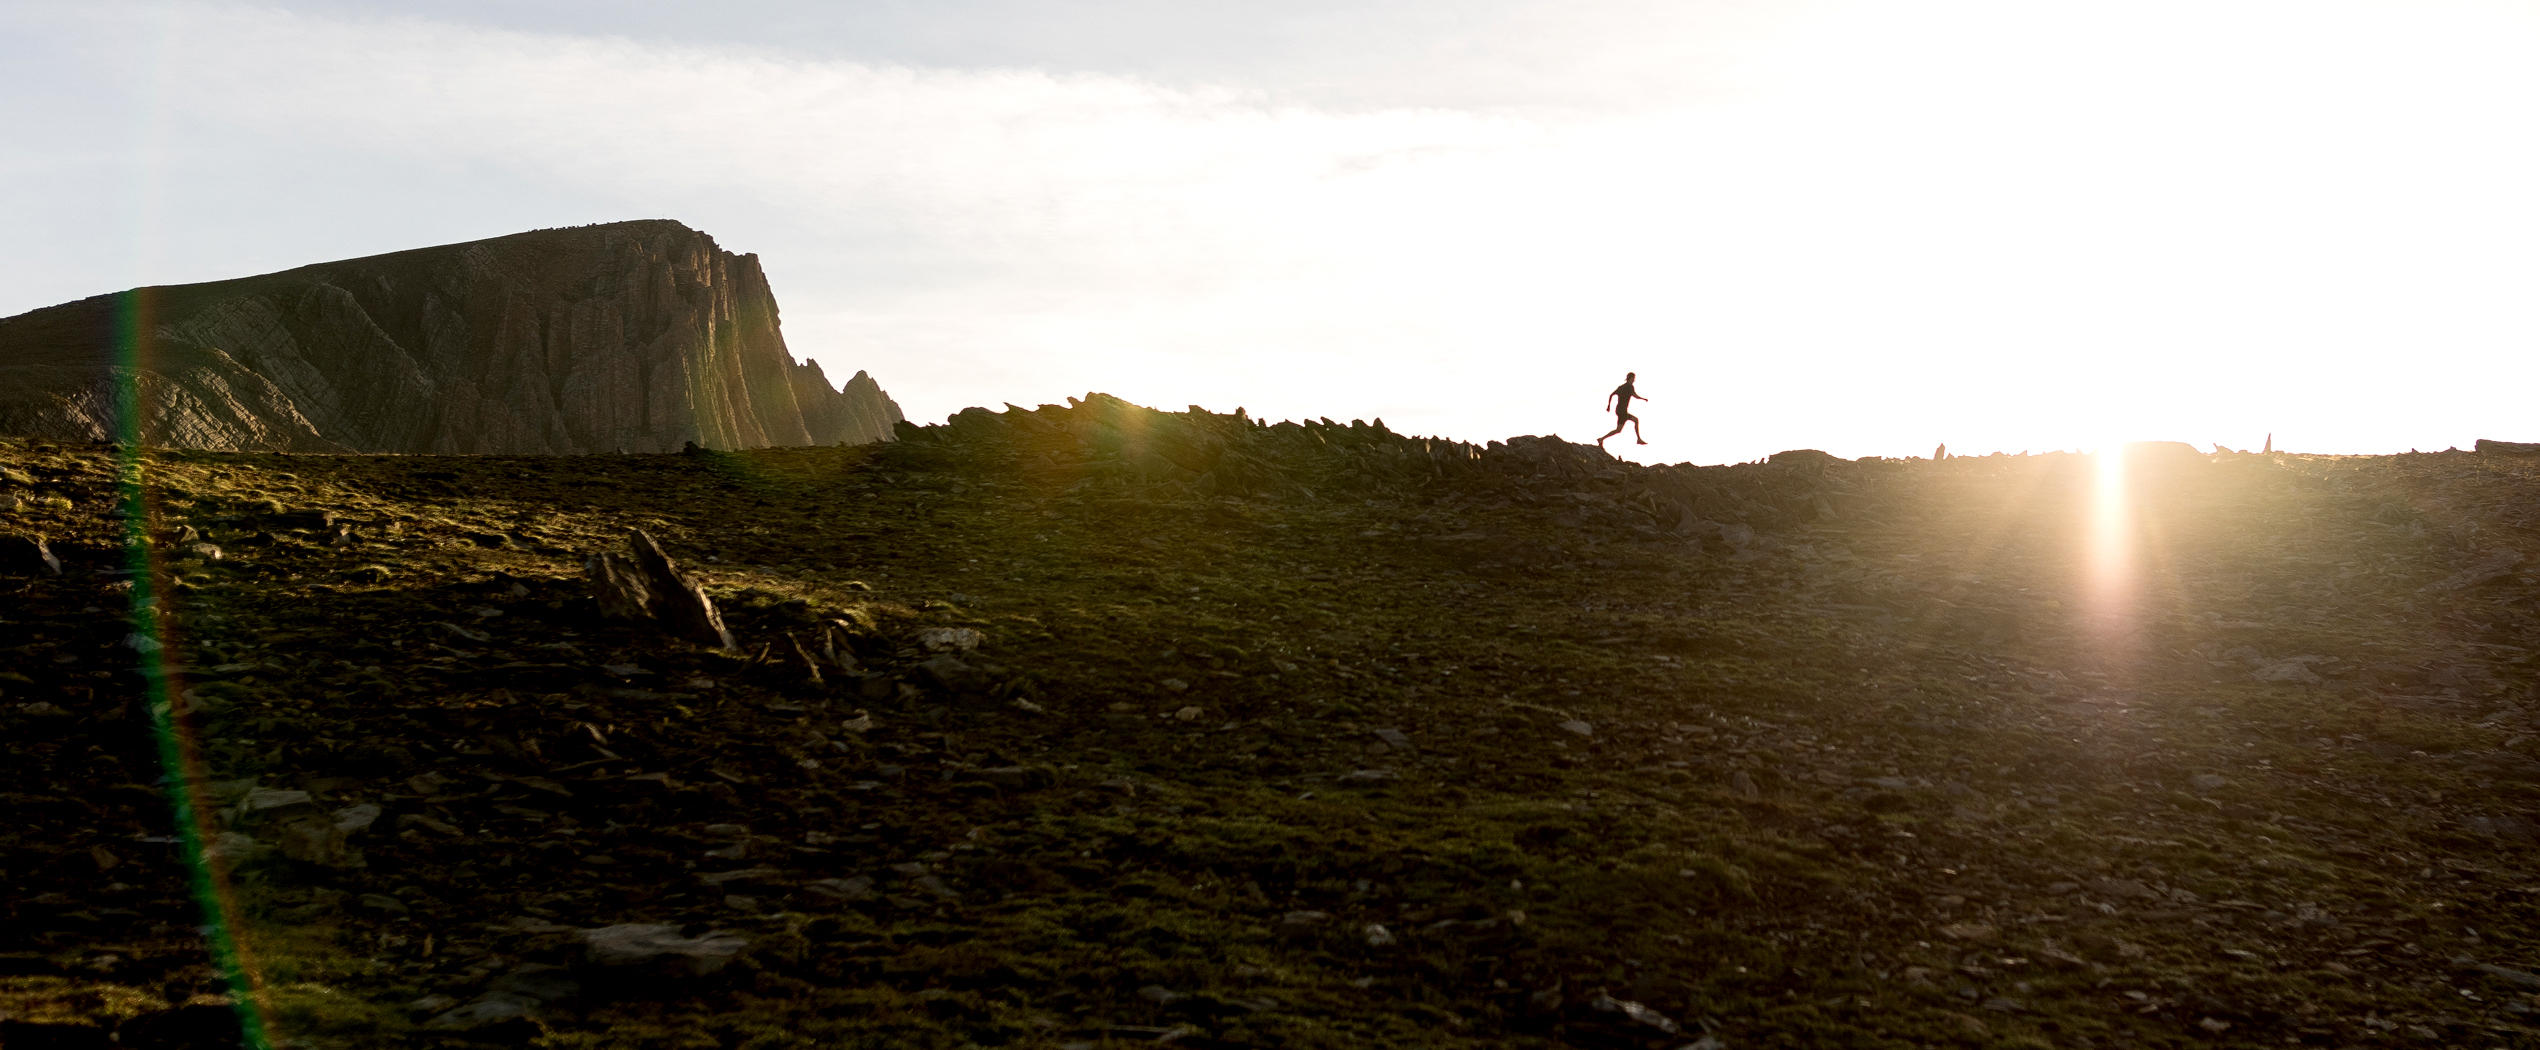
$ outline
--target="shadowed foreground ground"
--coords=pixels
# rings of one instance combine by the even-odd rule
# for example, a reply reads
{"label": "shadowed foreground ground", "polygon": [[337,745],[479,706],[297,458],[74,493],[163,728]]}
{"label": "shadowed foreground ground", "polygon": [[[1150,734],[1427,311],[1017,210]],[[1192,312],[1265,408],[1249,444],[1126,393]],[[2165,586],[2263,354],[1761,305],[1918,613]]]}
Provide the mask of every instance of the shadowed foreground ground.
{"label": "shadowed foreground ground", "polygon": [[[2532,684],[2534,480],[2525,461],[2473,454],[2338,459],[2141,447],[2129,463],[2125,589],[2102,592],[2086,576],[2097,464],[2079,456],[1847,463],[1808,453],[1733,468],[1639,468],[1548,439],[1475,448],[1345,425],[1281,426],[1090,399],[1083,407],[966,415],[895,445],[682,456],[457,459],[148,453],[142,466],[167,656],[266,1017],[288,1045],[827,1046],[2525,1046],[2535,1001]],[[0,577],[0,886],[0,1040],[46,1046],[214,1045],[230,1001],[198,934],[137,659],[136,621],[108,448],[0,444],[0,534],[48,535],[68,574]],[[647,529],[721,601],[740,648],[723,653],[595,614],[582,563]],[[710,976],[595,965],[580,931],[638,922],[745,949]],[[335,845],[288,829],[367,807],[377,815]]]}

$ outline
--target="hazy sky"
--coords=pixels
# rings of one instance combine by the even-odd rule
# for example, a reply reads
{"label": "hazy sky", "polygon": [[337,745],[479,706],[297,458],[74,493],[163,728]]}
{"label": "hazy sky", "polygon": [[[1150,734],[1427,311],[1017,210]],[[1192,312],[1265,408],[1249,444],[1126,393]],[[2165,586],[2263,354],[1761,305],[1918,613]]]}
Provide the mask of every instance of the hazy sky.
{"label": "hazy sky", "polygon": [[1591,439],[1611,424],[1597,404],[1627,369],[1640,372],[1651,461],[1727,462],[1803,446],[1847,456],[2090,447],[2114,437],[2365,452],[2539,437],[2540,8],[2530,3],[1939,0],[1055,2],[59,3],[0,1],[0,315],[139,284],[205,280],[536,228],[659,216],[682,220],[765,262],[792,347],[841,378],[867,368],[920,420],[975,404],[1036,404],[1097,388],[1157,406],[1385,419],[1398,430],[1479,439],[1535,432]]}

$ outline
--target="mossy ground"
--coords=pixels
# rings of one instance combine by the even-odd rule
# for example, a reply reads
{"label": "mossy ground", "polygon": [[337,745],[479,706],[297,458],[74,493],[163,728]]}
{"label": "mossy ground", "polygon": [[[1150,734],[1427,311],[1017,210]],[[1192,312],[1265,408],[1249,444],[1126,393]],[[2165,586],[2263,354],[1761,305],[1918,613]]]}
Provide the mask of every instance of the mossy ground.
{"label": "mossy ground", "polygon": [[[2136,467],[2120,589],[2091,575],[2097,478],[2084,456],[1718,469],[1750,495],[1801,487],[1746,543],[1693,539],[1627,464],[1541,478],[1523,471],[1349,481],[1358,459],[1286,465],[1293,484],[1226,495],[1092,441],[1075,457],[957,427],[887,447],[539,459],[286,456],[148,451],[141,467],[178,706],[212,779],[313,790],[326,805],[381,804],[354,868],[257,859],[232,877],[276,1033],[302,1047],[482,1042],[601,1047],[1090,1045],[1349,1046],[1827,1046],[2530,1045],[2528,992],[2473,965],[2533,968],[2531,583],[2511,570],[2460,583],[2518,543],[2538,485],[2515,464],[2476,457],[2174,457]],[[20,1024],[101,1024],[216,992],[170,845],[152,724],[133,662],[112,449],[0,445],[20,500],[6,528],[49,534],[72,575],[9,584],[0,662],[13,827],[0,877],[13,890],[0,1007]],[[673,987],[608,987],[502,1030],[433,1034],[405,1004],[434,993],[463,1001],[521,962],[575,962],[571,930],[625,922],[707,924],[755,939],[734,971]],[[648,529],[723,602],[741,649],[717,652],[595,617],[580,571],[633,527]],[[986,642],[945,665],[917,641],[927,627],[972,627]],[[861,671],[804,666],[834,620]],[[872,877],[868,900],[819,893],[817,880]],[[333,510],[352,530],[289,527],[307,509]]]}

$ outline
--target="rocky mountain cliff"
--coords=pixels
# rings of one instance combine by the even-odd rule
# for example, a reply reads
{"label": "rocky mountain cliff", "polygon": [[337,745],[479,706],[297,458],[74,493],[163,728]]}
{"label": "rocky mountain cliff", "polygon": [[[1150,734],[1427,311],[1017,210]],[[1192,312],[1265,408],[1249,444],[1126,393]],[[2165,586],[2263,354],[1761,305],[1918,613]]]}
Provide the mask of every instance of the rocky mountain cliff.
{"label": "rocky mountain cliff", "polygon": [[309,266],[258,277],[112,293],[0,320],[0,433],[88,441],[139,435],[148,444],[206,449],[310,452],[544,454],[672,450],[689,440],[718,449],[887,441],[902,413],[864,371],[834,389],[817,363],[794,361],[780,332],[777,306],[755,255],[726,253],[711,237],[670,220],[646,220],[522,234]]}

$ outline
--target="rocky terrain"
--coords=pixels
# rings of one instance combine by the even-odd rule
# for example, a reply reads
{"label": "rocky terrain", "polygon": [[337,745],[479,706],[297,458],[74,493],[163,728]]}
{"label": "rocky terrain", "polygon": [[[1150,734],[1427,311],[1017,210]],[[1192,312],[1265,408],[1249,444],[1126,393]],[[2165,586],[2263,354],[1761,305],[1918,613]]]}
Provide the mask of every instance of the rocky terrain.
{"label": "rocky terrain", "polygon": [[[2117,474],[2080,455],[1848,462],[1800,451],[1737,467],[1638,467],[1551,437],[1469,446],[1351,424],[1151,410],[1099,396],[1034,410],[972,410],[888,444],[681,455],[426,458],[161,451],[16,441],[0,448],[0,758],[1,1040],[10,1046],[235,1046],[243,1022],[268,1046],[2072,1047],[2532,1045],[2535,975],[2533,685],[2535,460],[2501,453],[2325,458],[2136,445]],[[2115,576],[2093,577],[2095,536],[2129,543]]]}
{"label": "rocky terrain", "polygon": [[134,439],[156,446],[227,450],[425,454],[569,454],[677,451],[686,441],[720,449],[884,441],[901,417],[898,408],[863,371],[836,389],[816,363],[794,361],[781,334],[775,300],[755,255],[735,255],[678,222],[654,220],[550,230],[310,266],[252,278],[120,292],[0,319],[0,433],[78,441]]}

